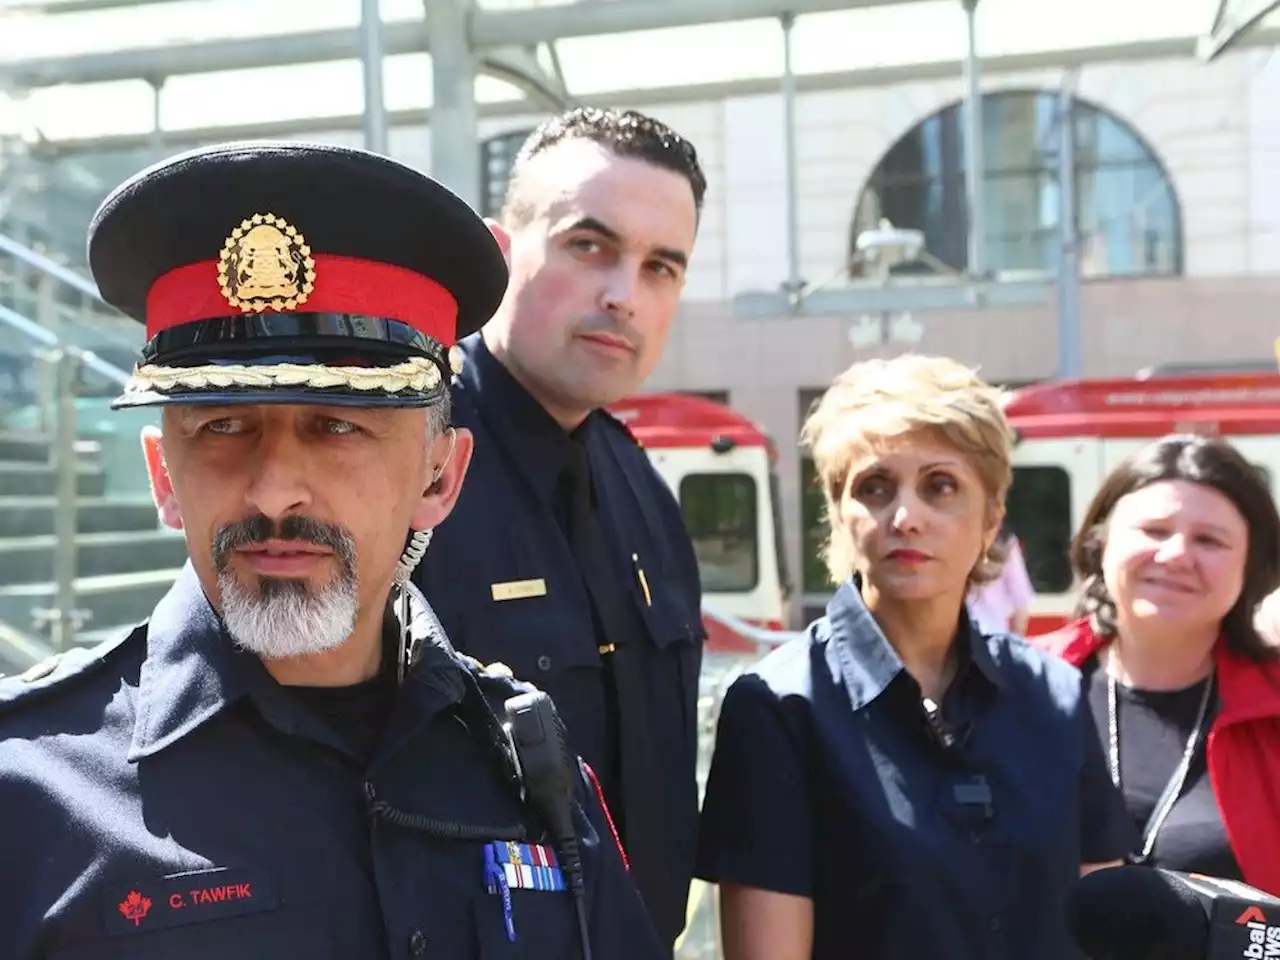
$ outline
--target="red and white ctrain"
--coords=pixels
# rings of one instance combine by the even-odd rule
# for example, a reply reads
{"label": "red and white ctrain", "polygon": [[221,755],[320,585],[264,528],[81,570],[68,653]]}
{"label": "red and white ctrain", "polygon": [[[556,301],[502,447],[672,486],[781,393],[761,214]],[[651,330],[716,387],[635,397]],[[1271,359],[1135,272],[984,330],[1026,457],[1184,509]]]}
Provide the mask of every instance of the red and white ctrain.
{"label": "red and white ctrain", "polygon": [[679,501],[700,569],[709,648],[749,652],[755,647],[713,612],[765,630],[783,630],[789,586],[782,544],[775,446],[759,426],[727,406],[699,396],[667,393],[635,396],[613,406],[610,411],[627,425]]}

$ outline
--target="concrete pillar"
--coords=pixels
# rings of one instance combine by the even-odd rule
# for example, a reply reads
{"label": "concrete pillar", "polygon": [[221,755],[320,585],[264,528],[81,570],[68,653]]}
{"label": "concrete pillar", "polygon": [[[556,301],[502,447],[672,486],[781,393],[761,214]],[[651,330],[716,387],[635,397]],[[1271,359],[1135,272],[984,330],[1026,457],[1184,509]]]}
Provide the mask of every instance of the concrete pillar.
{"label": "concrete pillar", "polygon": [[165,144],[164,131],[162,123],[162,99],[165,82],[164,78],[156,78],[149,81],[152,88],[152,124],[150,132],[149,148],[154,160],[162,159],[165,152]]}
{"label": "concrete pillar", "polygon": [[472,0],[424,0],[433,74],[433,101],[430,128],[431,174],[478,210],[480,202],[480,162],[474,89],[477,72],[477,58],[472,46],[470,27],[473,8]]}
{"label": "concrete pillar", "polygon": [[363,131],[366,149],[385,155],[389,152],[386,109],[383,88],[383,69],[384,61],[379,0],[361,0],[360,44],[364,91]]}

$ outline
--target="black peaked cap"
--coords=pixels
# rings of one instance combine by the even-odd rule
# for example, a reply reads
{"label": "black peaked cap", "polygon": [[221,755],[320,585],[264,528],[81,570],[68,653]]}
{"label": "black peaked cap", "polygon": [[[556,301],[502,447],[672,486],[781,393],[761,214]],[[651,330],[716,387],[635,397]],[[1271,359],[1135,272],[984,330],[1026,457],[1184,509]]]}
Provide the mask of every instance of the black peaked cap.
{"label": "black peaked cap", "polygon": [[[125,405],[171,402],[227,402],[229,393],[260,402],[364,402],[421,405],[439,395],[439,388],[392,388],[296,382],[298,367],[386,367],[418,357],[434,361],[447,379],[447,351],[456,341],[481,328],[500,305],[509,278],[502,251],[479,215],[450,189],[398,161],[359,149],[294,142],[246,142],[215,145],[183,153],[146,169],[119,186],[101,205],[89,226],[88,261],[104,300],[148,327],[148,340],[135,378],[148,381],[116,402]],[[456,323],[423,334],[421,326],[367,308],[362,293],[379,284],[346,283],[338,298],[263,301],[252,309],[228,298],[223,271],[234,238],[262,219],[289,229],[298,281],[338,270],[322,258],[336,257],[399,268],[432,280],[456,302]],[[167,324],[148,314],[148,298],[157,280],[194,264],[197,289],[209,277],[207,304],[200,318]],[[220,364],[249,367],[273,377],[282,363],[292,372],[271,382],[237,375],[172,379],[174,368],[207,370]]]}

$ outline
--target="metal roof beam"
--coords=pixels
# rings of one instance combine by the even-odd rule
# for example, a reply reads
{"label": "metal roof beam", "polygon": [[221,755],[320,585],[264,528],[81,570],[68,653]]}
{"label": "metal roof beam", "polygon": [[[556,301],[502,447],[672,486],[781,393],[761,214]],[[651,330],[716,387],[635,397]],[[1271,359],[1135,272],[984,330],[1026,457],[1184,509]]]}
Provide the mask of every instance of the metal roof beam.
{"label": "metal roof beam", "polygon": [[[1104,63],[1194,57],[1196,44],[1195,38],[1158,40],[1066,50],[995,56],[983,59],[984,74],[991,75]],[[627,89],[574,96],[573,101],[584,105],[654,107],[666,104],[715,101],[728,97],[778,93],[778,78],[750,78],[737,80],[631,90]],[[890,86],[894,84],[939,79],[954,79],[960,76],[961,62],[954,60],[796,76],[798,93]],[[239,125],[164,131],[166,146],[195,145],[217,139],[299,136],[312,132],[360,130],[361,115],[315,117]],[[143,148],[150,144],[150,133],[87,138],[70,138],[44,142],[35,150],[45,156]],[[480,117],[522,116],[543,112],[544,105],[528,100],[481,103],[476,108]],[[1257,28],[1237,42],[1242,47],[1280,45],[1280,28]],[[429,109],[390,112],[389,123],[393,126],[429,122]]]}
{"label": "metal roof beam", "polygon": [[1207,62],[1214,60],[1246,36],[1269,14],[1280,8],[1280,0],[1220,0],[1211,29],[1198,40],[1197,55]]}
{"label": "metal roof beam", "polygon": [[547,109],[557,112],[567,108],[574,100],[565,85],[562,77],[549,70],[539,61],[535,49],[526,47],[511,47],[484,51],[479,58],[479,68],[482,73],[509,82],[527,95],[531,101]]}
{"label": "metal roof beam", "polygon": [[[361,132],[363,120],[362,113],[309,118],[256,122],[223,126],[164,130],[164,149],[174,152],[207,144],[213,141],[304,138],[311,134]],[[95,154],[151,149],[153,137],[149,132],[88,138],[47,141],[32,149],[35,158],[52,161],[67,158],[90,157]],[[478,118],[488,118],[545,113],[546,107],[530,99],[477,104]],[[398,128],[430,126],[432,111],[428,109],[387,110],[389,136]]]}
{"label": "metal roof beam", "polygon": [[[0,65],[0,87],[26,89],[65,84],[80,84],[151,78],[359,58],[360,52],[358,27],[282,35],[216,40],[11,61]],[[670,0],[581,0],[575,3],[524,10],[485,11],[477,8],[472,15],[471,36],[476,49],[535,45],[560,39],[781,16],[785,12],[798,14],[911,3],[919,0]],[[429,42],[424,20],[384,21],[382,33],[385,55],[428,52]]]}
{"label": "metal roof beam", "polygon": [[[359,29],[351,28],[282,35],[195,42],[147,48],[121,49],[61,57],[34,58],[0,63],[0,88],[28,89],[66,84],[88,84],[147,78],[156,78],[307,63],[360,59]],[[383,24],[383,55],[393,55],[426,51],[428,47],[426,22],[419,20]]]}
{"label": "metal roof beam", "polygon": [[546,43],[561,39],[748,20],[778,18],[789,13],[794,15],[915,3],[919,0],[696,0],[578,0],[572,3],[499,11],[477,11],[473,27],[473,37],[477,45]]}
{"label": "metal roof beam", "polygon": [[47,16],[93,12],[129,7],[151,6],[177,2],[182,0],[11,0],[8,4],[0,8],[0,14],[31,14],[36,13]]}

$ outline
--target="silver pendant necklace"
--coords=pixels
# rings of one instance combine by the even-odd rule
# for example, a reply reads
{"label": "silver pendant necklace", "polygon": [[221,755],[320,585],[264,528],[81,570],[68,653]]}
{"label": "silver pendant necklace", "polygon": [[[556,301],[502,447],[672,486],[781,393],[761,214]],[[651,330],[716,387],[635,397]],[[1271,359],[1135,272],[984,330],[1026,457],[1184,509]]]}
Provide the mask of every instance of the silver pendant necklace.
{"label": "silver pendant necklace", "polygon": [[[1192,762],[1199,747],[1213,691],[1215,675],[1212,671],[1205,680],[1196,720],[1186,744],[1180,761],[1158,802],[1144,833],[1141,852],[1128,857],[1130,863],[1142,864],[1149,861],[1159,831],[1183,792]],[[1117,679],[1108,669],[1108,719],[1110,775],[1113,783],[1123,793],[1120,768]]]}

